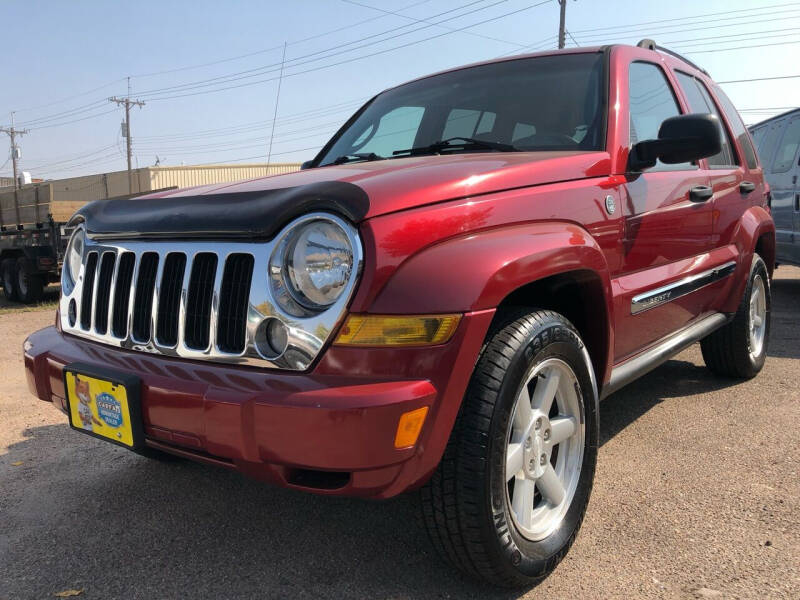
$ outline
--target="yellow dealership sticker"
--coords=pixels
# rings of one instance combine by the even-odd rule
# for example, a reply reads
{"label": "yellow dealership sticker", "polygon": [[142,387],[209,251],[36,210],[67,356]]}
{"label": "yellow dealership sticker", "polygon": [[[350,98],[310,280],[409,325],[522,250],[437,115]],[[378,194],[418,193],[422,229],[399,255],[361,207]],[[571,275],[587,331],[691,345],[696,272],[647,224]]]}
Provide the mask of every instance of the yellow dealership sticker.
{"label": "yellow dealership sticker", "polygon": [[72,370],[68,367],[65,371],[65,386],[68,403],[69,420],[72,427],[94,436],[109,440],[130,448],[137,446],[141,424],[137,410],[133,411],[129,391],[124,383],[84,373],[79,369]]}

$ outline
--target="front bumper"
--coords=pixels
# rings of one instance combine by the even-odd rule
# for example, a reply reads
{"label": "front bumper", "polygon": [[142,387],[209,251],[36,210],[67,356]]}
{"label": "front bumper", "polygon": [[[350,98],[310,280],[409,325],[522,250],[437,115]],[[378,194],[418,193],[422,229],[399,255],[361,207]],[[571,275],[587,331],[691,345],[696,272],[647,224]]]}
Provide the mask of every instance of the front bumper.
{"label": "front bumper", "polygon": [[[139,376],[142,384],[141,401],[147,446],[238,471],[277,484],[321,493],[384,498],[422,485],[437,467],[494,311],[483,311],[465,315],[450,343],[428,348],[369,349],[332,346],[311,373],[303,374],[185,360],[123,350],[76,338],[50,327],[34,333],[25,341],[25,365],[29,388],[38,397],[65,411],[63,366],[75,362],[94,364]],[[400,416],[405,412],[428,405],[428,415],[416,446],[397,450],[393,444]]]}

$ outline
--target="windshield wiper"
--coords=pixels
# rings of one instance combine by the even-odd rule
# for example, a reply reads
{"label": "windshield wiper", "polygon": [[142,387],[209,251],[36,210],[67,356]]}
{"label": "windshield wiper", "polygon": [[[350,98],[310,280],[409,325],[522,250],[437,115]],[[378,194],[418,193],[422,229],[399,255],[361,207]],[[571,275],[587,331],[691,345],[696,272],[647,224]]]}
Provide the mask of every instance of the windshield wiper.
{"label": "windshield wiper", "polygon": [[336,158],[331,164],[339,165],[356,160],[373,161],[377,160],[381,160],[385,158],[374,153],[370,152],[371,153],[354,153],[342,155]]}
{"label": "windshield wiper", "polygon": [[490,141],[464,137],[454,137],[439,141],[426,146],[422,146],[408,149],[394,151],[392,156],[397,156],[403,154],[407,154],[411,156],[422,154],[438,154],[445,150],[454,150],[461,149],[463,150],[484,148],[502,152],[516,152],[522,150],[512,145]]}

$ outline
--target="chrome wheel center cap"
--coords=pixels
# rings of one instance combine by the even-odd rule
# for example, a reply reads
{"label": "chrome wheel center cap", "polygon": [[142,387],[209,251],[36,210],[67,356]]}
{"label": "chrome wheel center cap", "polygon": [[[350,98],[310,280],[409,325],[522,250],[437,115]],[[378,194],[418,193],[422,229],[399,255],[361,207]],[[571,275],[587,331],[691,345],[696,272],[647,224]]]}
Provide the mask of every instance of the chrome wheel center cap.
{"label": "chrome wheel center cap", "polygon": [[523,469],[526,475],[532,479],[537,479],[543,475],[546,467],[549,463],[552,450],[552,445],[549,441],[551,436],[551,427],[549,419],[545,416],[541,415],[534,418],[532,427],[524,445],[524,456]]}

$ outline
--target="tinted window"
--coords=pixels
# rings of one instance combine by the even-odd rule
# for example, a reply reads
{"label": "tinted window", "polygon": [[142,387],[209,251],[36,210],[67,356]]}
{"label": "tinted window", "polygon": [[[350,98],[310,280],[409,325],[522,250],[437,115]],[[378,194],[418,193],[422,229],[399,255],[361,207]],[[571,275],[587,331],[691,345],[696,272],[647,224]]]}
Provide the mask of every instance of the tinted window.
{"label": "tinted window", "polygon": [[[336,140],[320,161],[321,165],[329,164],[341,155],[371,151],[383,157],[391,157],[393,151],[425,146],[449,137],[473,137],[510,144],[517,128],[518,148],[525,150],[600,150],[605,144],[605,121],[604,62],[602,53],[582,53],[511,60],[461,69],[421,79],[389,90],[377,96]],[[399,127],[406,135],[402,138],[378,138],[385,119],[403,107],[417,107],[413,119],[405,118]],[[375,128],[375,138],[383,140],[379,146],[368,138]]]}
{"label": "tinted window", "polygon": [[[630,130],[630,145],[649,139],[657,139],[661,123],[668,118],[676,116],[680,114],[679,106],[663,71],[657,66],[651,63],[635,62],[630,65],[629,76]],[[688,163],[680,165],[664,165],[659,161],[655,168],[668,169],[682,169],[691,168]]]}
{"label": "tinted window", "polygon": [[763,132],[758,143],[758,152],[766,168],[771,164],[771,160],[774,155],[775,147],[779,139],[779,135],[783,129],[784,120],[766,125],[762,128]]}
{"label": "tinted window", "polygon": [[772,168],[772,172],[778,173],[788,171],[795,163],[795,158],[797,154],[798,146],[800,146],[800,118],[795,118],[789,122],[776,153]]}
{"label": "tinted window", "polygon": [[714,91],[730,124],[734,134],[741,148],[748,167],[753,168],[757,167],[757,158],[745,125],[729,98],[718,86],[714,86]]}
{"label": "tinted window", "polygon": [[758,127],[758,128],[751,130],[751,135],[757,151],[759,155],[763,156],[763,147],[762,147],[767,131],[767,127]]}
{"label": "tinted window", "polygon": [[691,113],[707,113],[715,115],[719,120],[721,128],[721,151],[717,154],[707,158],[709,167],[714,168],[735,166],[736,162],[732,150],[732,145],[723,120],[703,84],[694,77],[681,72],[676,72],[679,83],[685,93]]}
{"label": "tinted window", "polygon": [[452,109],[444,126],[443,139],[448,139],[454,137],[476,137],[491,131],[496,114],[483,111],[464,109]]}
{"label": "tinted window", "polygon": [[408,147],[412,144],[424,113],[424,108],[415,106],[404,106],[395,109],[382,116],[377,124],[370,124],[360,131],[354,142],[358,152],[373,153],[380,155],[399,147]]}

